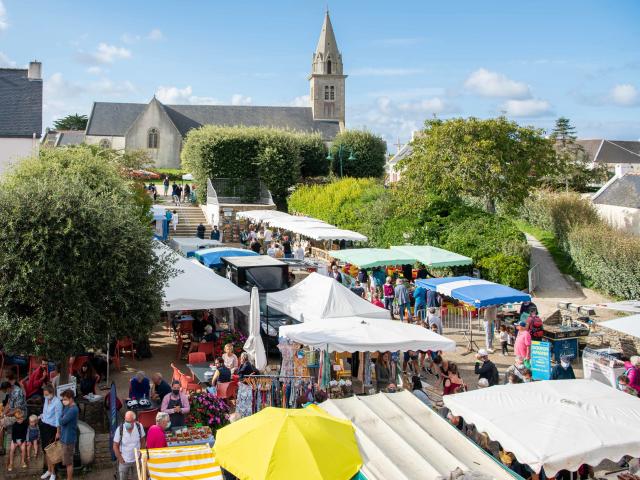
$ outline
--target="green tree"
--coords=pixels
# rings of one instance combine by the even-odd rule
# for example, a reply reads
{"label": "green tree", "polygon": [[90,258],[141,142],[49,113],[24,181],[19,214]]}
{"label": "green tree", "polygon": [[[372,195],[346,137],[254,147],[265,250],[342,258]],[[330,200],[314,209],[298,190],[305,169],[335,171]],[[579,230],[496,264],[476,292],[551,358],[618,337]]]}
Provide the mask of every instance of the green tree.
{"label": "green tree", "polygon": [[[400,162],[399,166],[403,171],[400,185],[403,191],[413,193],[433,191],[446,197],[467,196],[482,200],[487,211],[494,213],[497,201],[508,207],[516,207],[520,205],[532,189],[540,184],[543,178],[556,168],[557,161],[550,141],[544,137],[542,130],[529,127],[523,127],[503,117],[483,120],[471,117],[467,118],[456,118],[444,121],[436,119],[427,120],[422,134],[413,141],[413,154]],[[417,195],[409,195],[406,201],[412,201]]]}
{"label": "green tree", "polygon": [[65,366],[68,357],[91,348],[104,347],[108,337],[129,336],[140,338],[148,334],[159,319],[163,285],[171,271],[166,258],[158,258],[153,249],[149,214],[143,219],[129,182],[114,165],[90,154],[90,149],[62,149],[58,153],[23,161],[0,182],[0,214],[3,219],[3,227],[0,231],[0,335],[5,349],[18,353],[41,355],[61,362]]}
{"label": "green tree", "polygon": [[75,114],[71,114],[64,117],[55,121],[54,122],[54,128],[58,130],[85,130],[88,122],[88,119],[86,115],[80,115],[76,113]]}
{"label": "green tree", "polygon": [[557,160],[558,170],[549,177],[549,183],[555,187],[562,186],[567,190],[585,191],[588,185],[605,181],[607,176],[606,166],[602,164],[594,164],[581,145],[576,142],[576,130],[571,124],[569,118],[561,117],[556,120],[555,126],[551,134],[550,138],[554,144]]}
{"label": "green tree", "polygon": [[329,173],[330,164],[327,158],[327,149],[319,133],[311,135],[300,135],[299,142],[301,165],[300,164],[302,178],[325,176]]}
{"label": "green tree", "polygon": [[331,145],[330,152],[332,159],[331,168],[334,175],[341,175],[340,162],[342,159],[342,175],[346,177],[367,178],[383,178],[386,159],[386,143],[381,137],[367,131],[353,130],[347,130],[338,134]]}

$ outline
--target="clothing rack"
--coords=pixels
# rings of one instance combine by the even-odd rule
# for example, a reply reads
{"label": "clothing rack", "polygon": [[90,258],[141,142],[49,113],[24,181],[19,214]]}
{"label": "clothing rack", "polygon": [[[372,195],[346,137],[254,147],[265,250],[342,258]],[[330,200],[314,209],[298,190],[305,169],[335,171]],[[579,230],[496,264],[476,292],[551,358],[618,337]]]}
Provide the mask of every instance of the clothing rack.
{"label": "clothing rack", "polygon": [[293,379],[305,379],[314,378],[316,377],[308,376],[294,376],[280,375],[274,374],[276,375],[248,375],[243,378],[243,379],[252,378],[275,378],[282,379],[280,378]]}

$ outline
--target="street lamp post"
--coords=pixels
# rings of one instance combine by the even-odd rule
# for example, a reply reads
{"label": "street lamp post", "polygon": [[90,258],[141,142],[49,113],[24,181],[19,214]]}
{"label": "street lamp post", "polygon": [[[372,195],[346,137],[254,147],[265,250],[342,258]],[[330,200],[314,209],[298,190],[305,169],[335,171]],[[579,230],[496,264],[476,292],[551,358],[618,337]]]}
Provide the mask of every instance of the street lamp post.
{"label": "street lamp post", "polygon": [[[339,145],[338,151],[336,153],[339,162],[340,170],[340,178],[344,177],[343,176],[343,154],[347,154],[346,153],[347,148],[343,145]],[[351,148],[349,148],[349,157],[346,159],[349,161],[357,160]],[[331,161],[335,158],[333,156],[330,149],[329,153],[326,158]]]}

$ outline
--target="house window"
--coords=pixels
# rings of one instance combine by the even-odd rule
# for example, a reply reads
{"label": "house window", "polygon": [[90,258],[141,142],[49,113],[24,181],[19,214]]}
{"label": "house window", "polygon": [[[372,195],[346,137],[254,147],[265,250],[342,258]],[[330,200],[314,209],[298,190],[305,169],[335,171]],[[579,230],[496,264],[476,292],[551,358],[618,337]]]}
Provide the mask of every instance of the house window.
{"label": "house window", "polygon": [[335,90],[334,86],[330,86],[330,100],[335,100]]}
{"label": "house window", "polygon": [[325,86],[324,89],[324,98],[325,100],[329,100],[330,96],[329,90],[329,86]]}
{"label": "house window", "polygon": [[153,149],[157,149],[159,145],[159,133],[158,129],[154,128],[153,128],[149,130],[148,135],[148,148]]}
{"label": "house window", "polygon": [[108,149],[111,148],[111,143],[109,140],[109,139],[104,138],[100,140],[99,144],[100,148]]}
{"label": "house window", "polygon": [[331,60],[328,60],[327,63],[327,74],[331,74],[332,72],[332,67]]}

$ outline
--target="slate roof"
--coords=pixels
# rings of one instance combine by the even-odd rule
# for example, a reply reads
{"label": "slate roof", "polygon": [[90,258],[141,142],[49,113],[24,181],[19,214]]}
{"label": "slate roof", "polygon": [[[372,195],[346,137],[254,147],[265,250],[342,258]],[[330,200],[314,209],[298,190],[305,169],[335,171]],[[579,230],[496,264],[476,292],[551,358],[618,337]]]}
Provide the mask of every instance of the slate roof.
{"label": "slate roof", "polygon": [[621,163],[640,163],[640,141],[624,141],[600,139],[592,140],[578,140],[577,143],[581,145],[589,155],[589,159],[598,163],[616,164]]}
{"label": "slate roof", "polygon": [[42,145],[46,147],[68,146],[73,145],[78,145],[84,143],[85,131],[65,130],[53,130],[47,129],[42,140]]}
{"label": "slate roof", "polygon": [[636,208],[640,209],[640,174],[627,173],[620,178],[616,179],[600,192],[593,199],[593,204],[609,205],[632,208]]}
{"label": "slate roof", "polygon": [[[325,140],[332,140],[339,131],[339,123],[335,121],[321,121],[313,119],[311,107],[236,106],[212,105],[162,105],[177,128],[184,137],[189,130],[208,124],[234,126],[239,125],[284,128],[307,132],[319,132]],[[147,104],[95,102],[93,107],[86,134],[98,136],[125,136],[126,132],[142,111],[146,108]]]}
{"label": "slate roof", "polygon": [[390,164],[395,165],[401,160],[409,156],[413,153],[413,149],[411,145],[409,144],[405,144],[389,161]]}
{"label": "slate roof", "polygon": [[42,130],[42,101],[43,83],[41,79],[28,79],[28,69],[20,69],[0,68],[0,137],[31,137],[36,132],[36,138],[40,138]]}

